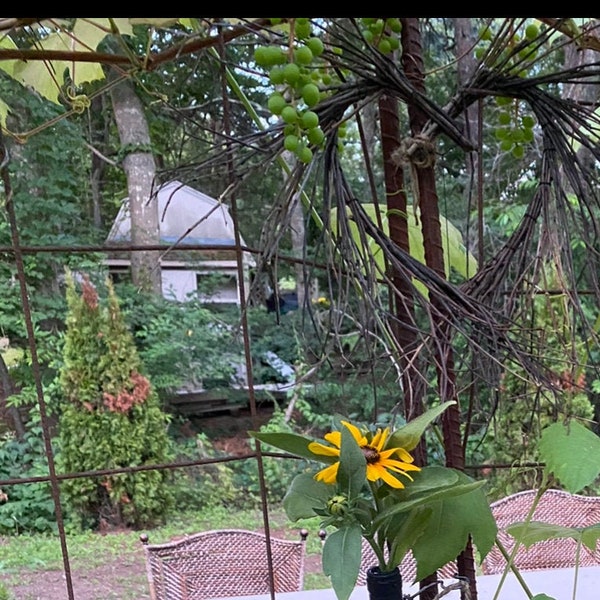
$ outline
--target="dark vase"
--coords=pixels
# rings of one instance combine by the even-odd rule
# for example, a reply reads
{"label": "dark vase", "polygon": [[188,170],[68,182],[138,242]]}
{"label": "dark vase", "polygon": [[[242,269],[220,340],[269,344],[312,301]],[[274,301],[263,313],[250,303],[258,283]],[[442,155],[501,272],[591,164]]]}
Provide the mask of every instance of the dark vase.
{"label": "dark vase", "polygon": [[378,566],[368,568],[366,575],[366,584],[370,600],[402,600],[402,580],[400,571],[398,567],[391,571],[382,572]]}

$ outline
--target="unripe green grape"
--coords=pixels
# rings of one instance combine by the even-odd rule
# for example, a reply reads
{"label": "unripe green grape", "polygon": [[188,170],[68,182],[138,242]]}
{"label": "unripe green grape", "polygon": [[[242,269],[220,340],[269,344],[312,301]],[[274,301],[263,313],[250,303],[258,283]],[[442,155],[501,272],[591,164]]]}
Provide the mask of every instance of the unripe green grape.
{"label": "unripe green grape", "polygon": [[524,134],[522,130],[520,129],[513,129],[510,133],[510,139],[511,139],[516,143],[522,142],[524,139]]}
{"label": "unripe green grape", "polygon": [[512,150],[512,153],[515,158],[522,158],[524,155],[524,149],[522,145],[515,145]]}
{"label": "unripe green grape", "polygon": [[306,163],[310,163],[313,158],[313,153],[311,149],[306,146],[300,146],[296,151],[296,155],[301,162]]}
{"label": "unripe green grape", "polygon": [[311,111],[305,111],[302,115],[300,121],[303,128],[307,129],[311,129],[318,126],[319,122],[319,117],[315,112]]}
{"label": "unripe green grape", "polygon": [[523,127],[530,129],[534,127],[535,123],[535,120],[533,116],[529,115],[524,115],[521,120]]}
{"label": "unripe green grape", "polygon": [[280,93],[276,92],[269,97],[267,105],[269,110],[275,115],[280,115],[287,104],[283,96]]}
{"label": "unripe green grape", "polygon": [[295,34],[297,38],[301,40],[309,38],[311,34],[312,30],[311,25],[309,20],[305,20],[296,19],[295,30]]}
{"label": "unripe green grape", "polygon": [[292,135],[297,133],[298,128],[296,124],[292,124],[286,124],[284,127],[283,132],[284,136],[287,136]]}
{"label": "unripe green grape", "polygon": [[377,19],[374,23],[370,25],[369,29],[376,35],[377,35],[381,34],[384,28],[385,24],[383,20],[384,19]]}
{"label": "unripe green grape", "polygon": [[313,54],[311,50],[308,46],[299,46],[294,52],[294,57],[297,63],[302,65],[306,65],[310,64],[313,60]]}
{"label": "unripe green grape", "polygon": [[281,113],[281,117],[284,122],[290,124],[296,123],[298,119],[297,111],[295,107],[288,105],[284,107]]}
{"label": "unripe green grape", "polygon": [[369,26],[374,24],[377,20],[377,18],[361,18],[361,22],[366,26]]}
{"label": "unripe green grape", "polygon": [[397,18],[390,18],[386,19],[386,26],[391,30],[389,31],[391,31],[395,33],[400,33],[402,29],[402,25],[400,20]]}
{"label": "unripe green grape", "polygon": [[271,82],[275,85],[279,85],[284,83],[285,78],[284,74],[283,67],[279,66],[273,66],[269,74],[269,78]]}
{"label": "unripe green grape", "polygon": [[500,147],[502,151],[506,152],[510,151],[513,147],[514,144],[513,144],[512,140],[505,139],[500,143]]}
{"label": "unripe green grape", "polygon": [[293,86],[296,83],[300,76],[300,69],[298,65],[294,63],[289,63],[283,67],[284,78],[286,82]]}
{"label": "unripe green grape", "polygon": [[390,44],[388,39],[381,39],[378,45],[378,49],[382,54],[386,54],[390,53],[392,49],[391,44]]}
{"label": "unripe green grape", "polygon": [[338,128],[338,137],[341,138],[345,138],[347,135],[347,126],[345,122],[344,121]]}
{"label": "unripe green grape", "polygon": [[496,139],[500,140],[509,139],[510,134],[510,130],[509,130],[505,127],[500,127],[495,129],[495,135]]}
{"label": "unripe green grape", "polygon": [[267,47],[263,46],[258,46],[254,51],[254,59],[256,64],[262,67],[266,67],[270,66],[269,57],[269,51]]}
{"label": "unripe green grape", "polygon": [[537,25],[535,24],[531,24],[526,27],[525,36],[527,39],[531,40],[535,39],[538,35],[539,33],[539,29]]}
{"label": "unripe green grape", "polygon": [[299,77],[294,86],[301,94],[301,91],[305,85],[312,84],[312,78],[310,74],[306,73],[303,73],[301,70],[301,73]]}
{"label": "unripe green grape", "polygon": [[332,79],[331,75],[328,73],[323,73],[321,76],[321,80],[324,85],[328,85],[331,83]]}
{"label": "unripe green grape", "polygon": [[512,98],[503,96],[496,96],[495,98],[497,106],[505,106],[512,103]]}
{"label": "unripe green grape", "polygon": [[475,57],[479,60],[483,58],[486,53],[486,52],[485,48],[484,48],[478,47],[480,48],[476,48],[475,53]]}
{"label": "unripe green grape", "polygon": [[308,130],[307,137],[310,143],[316,146],[318,146],[322,143],[325,138],[324,132],[318,126]]}
{"label": "unripe green grape", "polygon": [[504,111],[499,113],[498,118],[498,122],[502,125],[508,125],[512,120],[510,113]]}
{"label": "unripe green grape", "polygon": [[320,100],[320,92],[318,86],[312,83],[304,85],[302,89],[302,97],[307,106],[311,107],[317,105]]}
{"label": "unripe green grape", "polygon": [[295,135],[291,134],[292,135],[287,135],[284,139],[284,148],[289,151],[294,152],[295,152],[298,147],[300,139]]}
{"label": "unripe green grape", "polygon": [[479,36],[481,40],[483,40],[488,41],[492,39],[492,32],[489,26],[485,26],[481,31],[480,29]]}
{"label": "unripe green grape", "polygon": [[526,47],[519,52],[519,58],[525,61],[527,60],[531,61],[536,58],[536,57],[538,53],[537,49],[529,47]]}
{"label": "unripe green grape", "polygon": [[398,38],[394,36],[390,36],[387,40],[388,41],[390,45],[392,50],[398,50],[400,46],[400,42]]}
{"label": "unripe green grape", "polygon": [[362,32],[362,34],[366,42],[370,44],[373,43],[375,36],[370,30],[366,30]]}
{"label": "unripe green grape", "polygon": [[270,46],[266,49],[268,50],[269,64],[272,65],[280,65],[284,64],[287,60],[287,55],[285,51],[281,47],[275,46]]}
{"label": "unripe green grape", "polygon": [[324,45],[321,39],[317,37],[311,37],[306,41],[306,45],[310,48],[314,56],[319,56],[323,53],[324,49]]}
{"label": "unripe green grape", "polygon": [[534,140],[534,136],[533,129],[529,128],[524,128],[526,129],[522,129],[523,137],[523,141],[529,143],[533,141]]}

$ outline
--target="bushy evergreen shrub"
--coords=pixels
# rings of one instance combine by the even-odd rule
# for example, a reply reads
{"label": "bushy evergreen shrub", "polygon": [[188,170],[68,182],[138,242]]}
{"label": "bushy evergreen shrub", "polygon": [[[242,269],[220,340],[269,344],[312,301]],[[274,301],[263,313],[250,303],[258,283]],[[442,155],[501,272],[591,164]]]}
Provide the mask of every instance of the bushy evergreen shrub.
{"label": "bushy evergreen shrub", "polygon": [[[63,366],[60,377],[64,398],[64,406],[59,419],[60,465],[64,473],[75,473],[96,470],[138,467],[146,465],[168,463],[171,457],[167,430],[169,417],[162,411],[157,396],[145,375],[131,334],[123,321],[117,297],[111,284],[107,282],[107,302],[102,306],[97,290],[87,277],[82,278],[79,294],[73,274],[67,272],[67,294],[68,308]],[[137,472],[68,479],[62,484],[61,491],[68,505],[84,526],[107,525],[147,526],[161,521],[172,500],[168,470],[143,470]]]}

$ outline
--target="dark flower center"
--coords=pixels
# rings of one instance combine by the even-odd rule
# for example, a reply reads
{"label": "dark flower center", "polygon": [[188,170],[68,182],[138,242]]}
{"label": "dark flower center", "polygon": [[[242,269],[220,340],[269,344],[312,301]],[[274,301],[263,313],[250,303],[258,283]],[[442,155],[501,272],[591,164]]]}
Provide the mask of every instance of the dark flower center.
{"label": "dark flower center", "polygon": [[372,447],[367,445],[368,446],[362,446],[361,449],[366,460],[367,464],[375,464],[379,462],[380,456],[376,449]]}

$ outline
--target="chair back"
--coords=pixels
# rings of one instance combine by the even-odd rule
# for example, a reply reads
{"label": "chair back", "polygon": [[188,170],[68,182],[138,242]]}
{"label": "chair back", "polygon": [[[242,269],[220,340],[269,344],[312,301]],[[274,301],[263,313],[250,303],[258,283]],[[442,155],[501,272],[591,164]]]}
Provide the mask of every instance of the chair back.
{"label": "chair back", "polygon": [[[600,523],[600,497],[589,497],[578,495],[555,489],[550,489],[543,494],[531,520],[569,527],[585,527]],[[520,570],[531,570],[574,567],[577,561],[580,566],[600,565],[600,550],[591,551],[585,546],[581,545],[579,559],[576,560],[577,543],[572,538],[561,538],[542,541],[534,544],[527,548],[520,546],[514,560],[515,566]],[[513,494],[495,502],[490,505],[498,526],[498,539],[510,555],[516,541],[504,530],[511,524],[525,521],[537,491],[529,490]],[[506,560],[495,545],[482,562],[482,573],[487,574],[501,573],[505,570]]]}
{"label": "chair back", "polygon": [[[378,564],[378,560],[374,551],[368,542],[363,537],[362,542],[362,553],[361,564],[357,581],[357,585],[366,585],[366,575],[368,569]],[[399,566],[402,578],[409,586],[416,582],[417,569],[417,565],[410,549]],[[443,566],[437,572],[438,579],[451,579],[459,572],[455,560]]]}
{"label": "chair back", "polygon": [[[235,529],[209,531],[187,536],[178,540],[161,544],[150,544],[146,535],[141,536],[145,552],[148,579],[152,600],[200,600],[228,596],[239,596],[269,593],[271,589],[267,549],[267,536],[258,532]],[[287,540],[270,537],[274,592],[290,592],[303,590],[306,530],[302,530],[300,540]]]}

